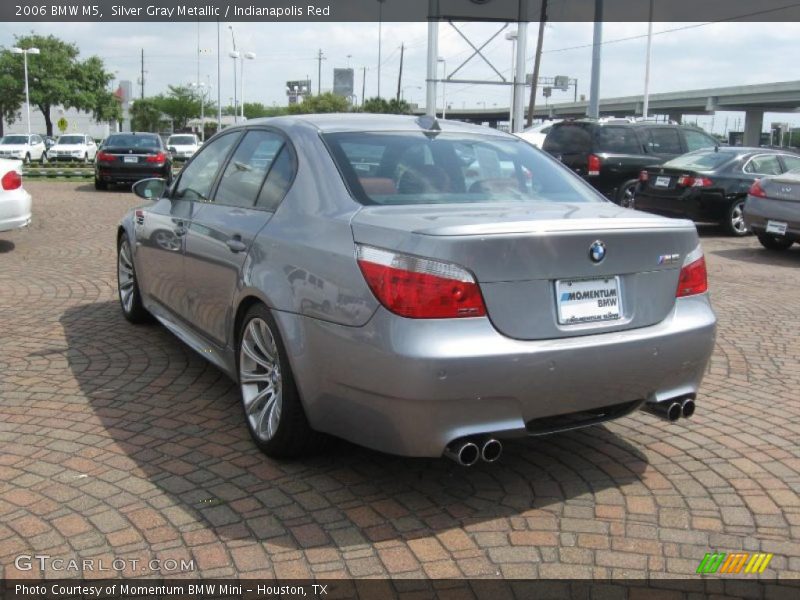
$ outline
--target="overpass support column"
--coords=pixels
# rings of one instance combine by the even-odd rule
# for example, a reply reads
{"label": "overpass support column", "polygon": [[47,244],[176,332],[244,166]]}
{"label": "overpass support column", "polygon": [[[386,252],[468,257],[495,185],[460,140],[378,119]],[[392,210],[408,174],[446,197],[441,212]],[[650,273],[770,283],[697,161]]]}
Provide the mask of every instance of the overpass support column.
{"label": "overpass support column", "polygon": [[760,146],[761,133],[763,128],[763,119],[764,111],[758,110],[747,110],[745,118],[745,124],[743,140],[743,145],[756,147]]}

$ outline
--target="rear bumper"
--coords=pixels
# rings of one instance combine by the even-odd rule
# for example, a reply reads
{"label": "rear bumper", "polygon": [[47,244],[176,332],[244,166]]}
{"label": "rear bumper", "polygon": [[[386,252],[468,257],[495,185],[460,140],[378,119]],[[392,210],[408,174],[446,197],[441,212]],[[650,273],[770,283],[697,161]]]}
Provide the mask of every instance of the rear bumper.
{"label": "rear bumper", "polygon": [[19,189],[11,192],[6,192],[0,195],[0,231],[7,231],[27,226],[31,221],[32,216],[31,211],[31,197],[29,193],[23,189]]}
{"label": "rear bumper", "polygon": [[380,308],[365,326],[358,328],[341,326],[289,313],[276,313],[309,419],[314,428],[378,450],[409,456],[439,456],[452,440],[467,435],[492,434],[501,438],[526,436],[535,432],[534,420],[629,403],[633,409],[642,400],[662,400],[696,393],[713,349],[716,320],[706,295],[677,300],[671,314],[659,324],[639,329],[554,340],[520,341],[500,335],[486,318],[455,320],[414,320],[397,317]]}
{"label": "rear bumper", "polygon": [[800,203],[796,202],[777,200],[766,198],[756,198],[749,196],[745,204],[744,219],[749,229],[756,233],[764,233],[769,220],[787,223],[787,228],[785,237],[800,242]]}
{"label": "rear bumper", "polygon": [[639,187],[635,194],[634,204],[636,209],[672,217],[683,217],[702,222],[717,222],[726,217],[733,201],[726,197],[721,191],[711,191],[689,190],[677,196],[660,196],[643,191]]}
{"label": "rear bumper", "polygon": [[171,169],[171,165],[167,166],[159,166],[155,165],[150,167],[122,168],[97,167],[95,175],[98,180],[111,183],[116,182],[127,182],[134,183],[142,179],[153,177],[167,177]]}

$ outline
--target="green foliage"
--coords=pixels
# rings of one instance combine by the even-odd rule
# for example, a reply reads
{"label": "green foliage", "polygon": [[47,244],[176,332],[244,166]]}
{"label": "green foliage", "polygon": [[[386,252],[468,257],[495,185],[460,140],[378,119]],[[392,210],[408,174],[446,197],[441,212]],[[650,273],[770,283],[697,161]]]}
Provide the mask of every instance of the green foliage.
{"label": "green foliage", "polygon": [[360,112],[391,114],[411,114],[411,107],[406,101],[402,100],[399,101],[394,98],[388,101],[384,98],[374,97],[366,100],[360,108]]}
{"label": "green foliage", "polygon": [[131,126],[133,131],[148,132],[159,132],[160,125],[163,120],[163,115],[156,99],[152,98],[146,98],[134,101],[130,110],[131,118]]}
{"label": "green foliage", "polygon": [[251,119],[284,115],[288,113],[288,108],[283,106],[279,107],[270,107],[257,102],[251,103],[245,101],[244,108],[244,114],[247,119]]}
{"label": "green foliage", "polygon": [[288,107],[288,114],[336,113],[339,112],[348,112],[351,108],[346,98],[334,94],[330,92],[327,92],[316,96],[306,96],[302,103],[295,104]]}
{"label": "green foliage", "polygon": [[[41,54],[28,56],[29,90],[31,103],[41,111],[45,120],[48,135],[53,135],[53,125],[50,115],[50,109],[57,105],[91,112],[97,120],[109,120],[119,118],[121,113],[114,97],[108,90],[108,85],[114,75],[105,71],[103,61],[94,55],[82,61],[78,58],[79,51],[77,46],[63,41],[51,35],[47,36],[32,34],[25,36],[15,36],[15,46],[26,48],[37,47]],[[19,82],[24,82],[23,63],[23,56],[9,55],[17,61],[11,65],[13,77]]]}
{"label": "green foliage", "polygon": [[[186,128],[188,119],[199,118],[201,113],[201,98],[198,92],[189,86],[173,86],[169,85],[167,94],[160,94],[152,99],[161,112],[171,118],[175,130],[182,130]],[[213,116],[216,112],[216,104],[207,100],[203,106],[205,116]]]}
{"label": "green foliage", "polygon": [[15,70],[20,58],[11,54],[5,49],[0,46],[0,136],[3,136],[3,120],[9,123],[13,123],[19,116],[19,112],[24,101],[24,84],[20,79],[16,78]]}

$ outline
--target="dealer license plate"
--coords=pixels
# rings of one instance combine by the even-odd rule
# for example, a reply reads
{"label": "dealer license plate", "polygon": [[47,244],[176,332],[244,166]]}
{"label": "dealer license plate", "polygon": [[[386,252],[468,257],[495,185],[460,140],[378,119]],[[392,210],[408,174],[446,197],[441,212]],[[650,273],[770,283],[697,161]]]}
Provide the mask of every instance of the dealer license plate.
{"label": "dealer license plate", "polygon": [[655,180],[654,186],[657,187],[665,187],[663,188],[669,187],[671,179],[670,177],[661,176],[657,176]]}
{"label": "dealer license plate", "polygon": [[124,156],[124,162],[127,163],[138,163],[138,157],[136,156]]}
{"label": "dealer license plate", "polygon": [[621,319],[620,277],[571,280],[556,280],[556,287],[558,322],[567,325]]}
{"label": "dealer license plate", "polygon": [[783,222],[768,220],[766,230],[766,232],[783,236],[786,234],[787,227],[787,223]]}

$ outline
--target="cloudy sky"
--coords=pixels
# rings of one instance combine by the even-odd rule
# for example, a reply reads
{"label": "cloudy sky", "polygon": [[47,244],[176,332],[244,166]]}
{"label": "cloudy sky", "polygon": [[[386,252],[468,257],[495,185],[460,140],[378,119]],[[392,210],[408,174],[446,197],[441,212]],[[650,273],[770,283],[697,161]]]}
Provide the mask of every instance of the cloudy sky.
{"label": "cloudy sky", "polygon": [[[653,93],[721,86],[799,80],[800,23],[655,23],[650,87]],[[310,77],[314,91],[317,86],[317,51],[321,48],[326,59],[322,64],[322,90],[331,89],[333,68],[350,66],[356,68],[356,93],[361,94],[361,67],[366,67],[367,97],[377,94],[378,68],[378,23],[231,23],[239,50],[255,52],[256,59],[245,64],[245,101],[285,104],[285,81]],[[198,24],[194,23],[66,23],[24,24],[0,23],[0,46],[13,46],[14,36],[31,32],[54,35],[79,45],[82,55],[99,55],[118,79],[136,81],[139,76],[141,48],[145,49],[146,95],[163,92],[168,84],[185,84],[196,79],[197,67]],[[606,23],[604,29],[601,98],[643,93],[644,70],[647,23]],[[427,31],[426,23],[383,23],[381,89],[383,96],[396,93],[401,42],[406,46],[403,81],[405,99],[424,105],[425,62]],[[589,94],[592,23],[552,23],[546,27],[541,75],[567,75],[578,80],[578,94]],[[447,102],[454,107],[507,106],[510,90],[504,86],[447,85]],[[199,24],[201,81],[209,81],[217,94],[217,25],[212,23]],[[469,56],[471,49],[449,24],[440,24],[440,56],[446,59],[449,72]],[[231,49],[231,32],[225,23],[221,28],[222,79],[220,87],[223,105],[233,96],[233,70],[227,54]],[[512,44],[501,34],[485,50],[500,71],[510,73]],[[497,24],[467,23],[457,25],[479,46],[501,26]],[[483,80],[495,75],[482,61],[472,60],[456,77]],[[734,128],[742,113],[718,113],[712,121],[715,132]],[[784,121],[800,126],[800,114],[766,114],[763,122]],[[535,22],[529,26],[528,61],[531,70],[538,26]],[[572,92],[554,92],[551,102],[572,100]],[[712,117],[698,117],[699,123],[709,129]]]}

